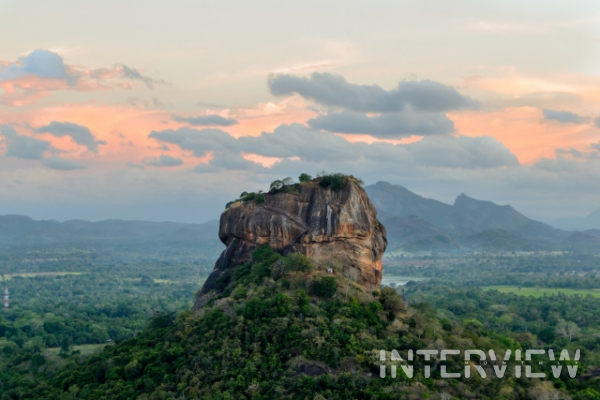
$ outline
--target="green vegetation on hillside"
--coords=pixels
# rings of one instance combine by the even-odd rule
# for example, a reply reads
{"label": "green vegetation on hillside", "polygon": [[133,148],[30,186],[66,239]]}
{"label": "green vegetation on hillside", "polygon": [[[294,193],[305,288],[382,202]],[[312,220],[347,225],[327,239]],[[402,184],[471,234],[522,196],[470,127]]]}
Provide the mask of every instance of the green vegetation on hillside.
{"label": "green vegetation on hillside", "polygon": [[[533,345],[533,336],[511,338],[494,332],[467,309],[460,315],[459,310],[442,312],[417,299],[426,295],[426,286],[414,293],[415,306],[409,308],[391,287],[370,294],[344,276],[342,265],[334,276],[327,275],[305,257],[284,258],[267,247],[261,247],[254,253],[252,262],[240,267],[220,282],[222,292],[208,303],[200,313],[164,314],[153,318],[149,326],[135,337],[123,341],[85,359],[74,360],[54,374],[19,388],[21,395],[40,398],[139,399],[170,398],[255,399],[440,398],[527,398],[540,390],[559,394],[566,388],[584,393],[577,399],[594,398],[593,381],[574,381],[565,376],[542,385],[537,381],[509,376],[502,379],[483,379],[477,375],[443,380],[436,371],[429,379],[424,376],[425,363],[420,356],[414,361],[415,377],[409,380],[401,371],[398,377],[379,378],[379,349],[405,351],[409,349],[446,348],[465,350],[474,348],[493,349],[503,354],[506,349],[526,349]],[[460,358],[443,362],[451,372],[465,369]],[[499,311],[487,305],[483,309],[495,313]],[[472,301],[468,294],[464,302]]]}

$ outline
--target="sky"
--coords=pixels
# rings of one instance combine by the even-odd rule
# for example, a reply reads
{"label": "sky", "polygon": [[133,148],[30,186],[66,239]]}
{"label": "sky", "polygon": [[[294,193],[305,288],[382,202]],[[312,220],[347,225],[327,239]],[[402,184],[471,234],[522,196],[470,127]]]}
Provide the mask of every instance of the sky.
{"label": "sky", "polygon": [[361,177],[367,185],[381,180],[404,186],[420,195],[452,203],[458,194],[511,205],[526,215],[543,220],[586,215],[600,207],[600,4],[596,1],[522,1],[483,2],[479,0],[377,1],[188,1],[56,1],[0,0],[0,214],[25,214],[37,219],[129,219],[161,221],[201,222],[218,217],[227,201],[237,198],[242,191],[267,190],[271,181],[303,173],[342,172]]}

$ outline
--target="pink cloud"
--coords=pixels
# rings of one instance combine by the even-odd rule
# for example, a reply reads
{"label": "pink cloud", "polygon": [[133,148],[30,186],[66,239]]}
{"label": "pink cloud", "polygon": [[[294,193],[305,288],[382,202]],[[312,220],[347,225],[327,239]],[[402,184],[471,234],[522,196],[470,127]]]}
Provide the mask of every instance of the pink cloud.
{"label": "pink cloud", "polygon": [[151,89],[157,84],[167,84],[166,81],[154,79],[144,75],[137,70],[119,63],[111,68],[100,68],[94,69],[83,66],[65,64],[61,56],[48,50],[35,50],[14,62],[0,61],[0,104],[12,107],[24,106],[58,91],[99,91],[117,89],[131,89],[135,82],[140,82]]}

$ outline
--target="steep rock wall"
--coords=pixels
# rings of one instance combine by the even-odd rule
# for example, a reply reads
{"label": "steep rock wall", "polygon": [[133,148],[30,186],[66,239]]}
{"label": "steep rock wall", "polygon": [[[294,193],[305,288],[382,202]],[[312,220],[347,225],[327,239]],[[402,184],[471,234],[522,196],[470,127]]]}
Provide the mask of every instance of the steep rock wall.
{"label": "steep rock wall", "polygon": [[348,180],[344,188],[337,191],[319,186],[317,182],[311,182],[300,185],[297,193],[282,193],[266,194],[264,204],[236,202],[221,214],[219,234],[220,239],[227,247],[216,262],[214,270],[199,293],[199,298],[213,290],[217,290],[216,281],[223,273],[250,260],[252,252],[261,245],[267,244],[277,251],[284,255],[294,252],[299,252],[311,258],[317,265],[329,258],[334,258],[342,263],[345,275],[353,277],[360,284],[368,288],[376,288],[380,284],[382,275],[382,256],[387,244],[385,227],[376,219],[376,211],[364,190],[355,182]]}

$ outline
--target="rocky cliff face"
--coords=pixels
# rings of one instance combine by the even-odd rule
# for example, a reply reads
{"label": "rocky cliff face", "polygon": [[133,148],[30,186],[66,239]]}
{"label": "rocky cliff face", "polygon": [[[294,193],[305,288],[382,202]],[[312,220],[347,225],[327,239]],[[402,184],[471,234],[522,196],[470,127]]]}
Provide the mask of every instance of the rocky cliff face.
{"label": "rocky cliff face", "polygon": [[236,202],[221,214],[219,235],[220,239],[227,247],[217,261],[213,272],[207,280],[199,294],[199,300],[212,290],[216,290],[216,281],[223,273],[250,260],[252,251],[266,243],[283,255],[295,252],[299,252],[311,258],[318,265],[330,257],[341,261],[345,275],[352,277],[367,288],[375,288],[380,284],[382,275],[382,256],[387,244],[385,227],[376,219],[376,211],[363,189],[353,181],[348,180],[344,188],[337,191],[319,186],[317,182],[310,182],[300,185],[297,193],[282,193],[266,194],[264,204]]}

